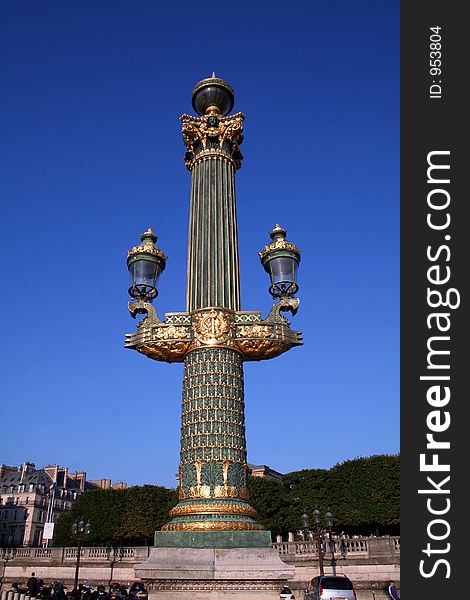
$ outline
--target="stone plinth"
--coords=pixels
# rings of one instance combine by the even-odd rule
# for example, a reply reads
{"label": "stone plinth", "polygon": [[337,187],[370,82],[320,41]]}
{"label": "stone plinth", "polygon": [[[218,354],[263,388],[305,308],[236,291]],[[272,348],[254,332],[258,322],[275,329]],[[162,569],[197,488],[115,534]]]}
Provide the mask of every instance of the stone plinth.
{"label": "stone plinth", "polygon": [[271,600],[277,597],[284,583],[294,575],[294,567],[283,563],[274,548],[205,548],[159,547],[151,549],[150,556],[146,561],[135,566],[136,578],[144,580],[148,588],[150,600],[173,600],[201,600],[244,599]]}
{"label": "stone plinth", "polygon": [[271,548],[271,533],[267,530],[259,530],[255,531],[156,531],[154,535],[154,547],[207,548],[205,549],[223,548]]}

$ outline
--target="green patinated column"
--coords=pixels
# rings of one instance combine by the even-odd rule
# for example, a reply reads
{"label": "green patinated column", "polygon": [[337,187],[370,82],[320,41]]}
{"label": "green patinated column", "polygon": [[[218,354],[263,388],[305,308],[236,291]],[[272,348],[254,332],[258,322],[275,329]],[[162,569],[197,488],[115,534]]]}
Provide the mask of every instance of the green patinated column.
{"label": "green patinated column", "polygon": [[[188,249],[187,308],[188,312],[207,307],[223,307],[235,310],[240,310],[238,242],[235,189],[235,172],[236,166],[229,150],[228,141],[222,146],[209,147],[219,143],[216,137],[214,141],[209,138],[206,142],[206,149],[201,148],[194,159],[188,162],[192,177]],[[215,115],[210,119],[218,119]]]}
{"label": "green patinated column", "polygon": [[[235,184],[235,172],[240,167],[242,158],[239,148],[242,138],[243,113],[224,117],[213,105],[199,117],[182,115],[183,135],[187,150],[185,160],[192,177],[188,250],[187,293],[187,312],[192,315],[197,346],[186,354],[183,385],[179,495],[181,502],[171,511],[172,521],[163,527],[164,531],[245,532],[262,530],[254,519],[256,513],[248,503],[244,400],[243,358],[228,336],[233,324],[235,312],[240,310],[239,266]],[[225,81],[210,77],[196,86],[194,93],[215,82],[229,93],[234,93]]]}

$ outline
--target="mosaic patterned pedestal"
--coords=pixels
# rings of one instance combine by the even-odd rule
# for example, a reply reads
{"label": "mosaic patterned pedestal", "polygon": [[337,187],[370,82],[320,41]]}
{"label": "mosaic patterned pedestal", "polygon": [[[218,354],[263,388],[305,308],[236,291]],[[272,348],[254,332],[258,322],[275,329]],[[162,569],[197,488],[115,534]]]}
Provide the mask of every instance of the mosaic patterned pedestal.
{"label": "mosaic patterned pedestal", "polygon": [[144,580],[149,591],[149,600],[205,600],[240,599],[272,600],[278,596],[281,588],[294,574],[294,567],[287,565],[281,561],[277,552],[272,548],[160,548],[152,548],[148,561],[135,566],[136,578]]}

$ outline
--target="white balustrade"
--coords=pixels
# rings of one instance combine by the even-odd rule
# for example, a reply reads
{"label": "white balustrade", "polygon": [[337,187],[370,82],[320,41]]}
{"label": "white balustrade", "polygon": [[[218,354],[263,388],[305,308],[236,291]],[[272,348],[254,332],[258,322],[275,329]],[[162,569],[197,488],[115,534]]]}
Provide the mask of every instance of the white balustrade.
{"label": "white balustrade", "polygon": [[34,549],[34,557],[37,558],[50,558],[52,555],[52,549],[50,548],[38,548]]}
{"label": "white balustrade", "polygon": [[[344,558],[351,559],[368,557],[374,554],[377,544],[384,540],[390,539],[390,552],[400,553],[400,537],[389,537],[385,536],[384,538],[369,538],[365,537],[349,538],[342,538],[336,537],[333,539],[334,543],[334,552],[337,560],[341,560]],[[307,556],[318,557],[318,551],[317,540],[312,541],[299,541],[277,542],[272,545],[278,552],[280,556]],[[330,547],[328,537],[324,541],[326,549],[326,558],[331,557]]]}

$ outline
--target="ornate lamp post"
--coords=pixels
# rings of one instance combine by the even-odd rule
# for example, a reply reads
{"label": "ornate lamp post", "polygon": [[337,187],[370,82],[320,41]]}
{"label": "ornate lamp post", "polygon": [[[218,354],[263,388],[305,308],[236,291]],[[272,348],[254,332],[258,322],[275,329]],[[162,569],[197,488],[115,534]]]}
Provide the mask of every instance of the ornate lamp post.
{"label": "ornate lamp post", "polygon": [[15,549],[11,548],[4,547],[0,549],[0,557],[3,562],[2,573],[2,574],[0,578],[0,591],[1,591],[3,584],[3,582],[8,561],[14,558],[15,554]]}
{"label": "ornate lamp post", "polygon": [[[323,530],[321,526],[321,514],[319,510],[315,508],[314,515],[316,528],[317,546],[318,550],[320,574],[324,575],[323,558]],[[329,548],[331,555],[331,564],[333,572],[333,575],[336,575],[335,542],[332,535],[333,519],[333,514],[329,511],[324,514],[327,528],[329,544]]]}
{"label": "ornate lamp post", "polygon": [[325,521],[326,519],[329,541],[329,548],[331,555],[331,562],[333,573],[333,575],[336,575],[336,570],[335,547],[335,542],[332,535],[333,517],[332,513],[328,511],[325,515]]}
{"label": "ornate lamp post", "polygon": [[122,546],[118,547],[112,546],[107,546],[106,551],[106,557],[110,564],[110,574],[108,584],[108,592],[111,593],[111,589],[113,577],[114,566],[117,561],[122,561],[124,554],[124,549]]}
{"label": "ornate lamp post", "polygon": [[319,510],[315,509],[313,512],[315,521],[315,535],[317,542],[317,549],[320,575],[324,575],[323,552],[323,531],[321,527],[321,515]]}
{"label": "ornate lamp post", "polygon": [[308,514],[304,512],[301,517],[302,524],[303,528],[303,532],[304,540],[307,541],[309,536],[310,531],[309,528],[309,518]]}
{"label": "ornate lamp post", "polygon": [[73,523],[72,528],[72,533],[77,541],[77,556],[75,572],[74,583],[73,591],[76,592],[78,589],[78,583],[80,560],[81,550],[83,539],[90,534],[91,529],[89,521],[86,523],[82,520],[78,521],[78,520]]}
{"label": "ornate lamp post", "polygon": [[[146,562],[136,568],[137,577],[152,581],[158,593],[179,589],[181,598],[204,585],[210,590],[221,589],[237,592],[250,589],[252,595],[277,591],[281,579],[285,582],[291,571],[271,550],[271,535],[256,520],[256,512],[248,503],[243,362],[273,358],[302,343],[301,332],[292,330],[284,312],[296,313],[300,301],[294,297],[298,289],[296,276],[301,250],[285,239],[286,233],[278,224],[271,233],[271,241],[260,253],[260,258],[271,279],[270,292],[276,301],[265,319],[259,311],[241,311],[235,177],[243,158],[239,147],[243,140],[243,113],[229,114],[234,104],[234,93],[230,84],[214,75],[196,84],[192,96],[192,106],[199,116],[181,115],[186,166],[191,174],[186,311],[169,313],[161,320],[151,302],[157,297],[157,278],[166,266],[166,256],[155,246],[156,236],[149,228],[141,237],[142,244],[129,251],[128,262],[131,278],[129,310],[132,316],[145,314],[134,333],[126,334],[126,346],[158,361],[184,362],[179,473],[179,503],[169,512],[170,520],[155,535],[155,551]],[[257,548],[257,552],[243,554],[252,563],[227,581],[218,580],[214,551],[218,548],[226,549],[225,555],[234,557],[238,548]],[[202,549],[197,555],[207,566],[207,583],[186,584],[174,589],[170,574],[174,560],[182,561],[172,577],[178,580],[192,577],[188,564],[195,558],[194,548]],[[184,560],[181,554],[170,554],[172,548],[191,549]],[[239,584],[245,578],[252,582]]]}
{"label": "ornate lamp post", "polygon": [[[167,313],[164,320],[160,319],[151,303],[157,295],[157,278],[165,268],[166,256],[154,245],[158,237],[149,229],[141,236],[142,244],[129,251],[127,262],[131,276],[129,309],[132,316],[146,314],[134,333],[126,334],[126,345],[155,360],[169,362],[184,362],[184,368],[179,479],[179,503],[170,513],[171,520],[155,535],[162,543],[169,532],[192,532],[190,537],[180,535],[181,544],[205,544],[194,532],[238,532],[251,533],[250,545],[267,545],[267,534],[255,519],[256,513],[248,502],[244,404],[243,362],[272,358],[302,343],[301,332],[293,331],[283,312],[297,312],[299,300],[293,297],[298,290],[296,275],[301,251],[286,239],[286,231],[277,224],[270,234],[272,241],[258,254],[271,279],[270,292],[276,301],[265,320],[259,311],[241,311],[235,187],[235,175],[243,160],[239,147],[243,139],[243,113],[228,115],[234,104],[234,91],[228,83],[214,75],[197,83],[193,91],[192,104],[199,116],[182,115],[181,119],[184,142],[186,146],[185,163],[192,176],[191,187],[186,306],[186,312]],[[211,536],[211,544],[236,547],[240,541],[231,536]]]}
{"label": "ornate lamp post", "polygon": [[341,555],[343,559],[346,559],[348,549],[346,540],[343,533],[341,536],[340,549]]}

